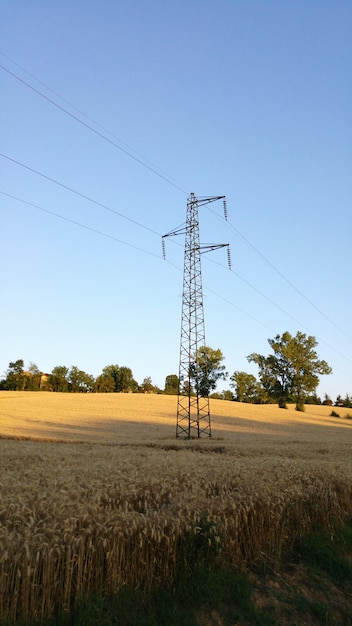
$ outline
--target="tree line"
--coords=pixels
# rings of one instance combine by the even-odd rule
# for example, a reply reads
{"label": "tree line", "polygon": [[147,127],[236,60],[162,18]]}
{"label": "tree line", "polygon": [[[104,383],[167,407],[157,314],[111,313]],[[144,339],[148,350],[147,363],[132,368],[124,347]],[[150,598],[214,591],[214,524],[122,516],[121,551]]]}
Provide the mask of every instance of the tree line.
{"label": "tree line", "polygon": [[[295,402],[297,410],[304,410],[304,403],[324,404],[333,405],[333,401],[326,395],[323,402],[316,396],[316,390],[319,383],[319,376],[331,374],[332,370],[326,361],[319,359],[315,349],[318,344],[315,337],[306,335],[299,331],[293,336],[287,332],[268,340],[272,353],[266,356],[254,352],[247,357],[248,362],[256,364],[258,368],[258,379],[252,374],[242,371],[234,371],[230,377],[223,364],[224,356],[221,350],[202,346],[193,357],[187,380],[180,380],[176,373],[166,376],[163,390],[153,384],[151,378],[146,376],[140,384],[135,380],[131,368],[115,364],[106,366],[96,378],[75,366],[67,367],[63,365],[54,367],[51,373],[42,373],[34,362],[25,370],[22,358],[10,363],[4,377],[0,382],[0,389],[20,391],[42,391],[84,393],[90,392],[105,393],[121,392],[130,393],[154,393],[196,395],[257,404],[278,403],[279,407],[285,408],[288,402]],[[352,397],[347,394],[343,400],[339,394],[334,405],[352,407]],[[218,393],[215,390],[219,381],[229,379],[231,388]]]}
{"label": "tree line", "polygon": [[0,389],[16,391],[40,391],[86,393],[91,392],[103,392],[107,393],[118,392],[133,393],[140,392],[144,393],[148,392],[163,393],[160,389],[153,384],[150,377],[145,378],[140,385],[134,378],[131,368],[117,365],[106,366],[96,378],[76,366],[68,367],[64,365],[55,366],[50,373],[43,373],[35,363],[30,363],[28,369],[25,370],[23,358],[10,363],[4,377],[0,382]]}

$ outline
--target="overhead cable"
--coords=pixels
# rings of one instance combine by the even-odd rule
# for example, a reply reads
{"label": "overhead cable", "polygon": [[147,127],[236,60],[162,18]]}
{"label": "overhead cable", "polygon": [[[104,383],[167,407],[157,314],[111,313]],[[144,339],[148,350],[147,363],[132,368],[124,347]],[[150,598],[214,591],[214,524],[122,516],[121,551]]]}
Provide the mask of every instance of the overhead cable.
{"label": "overhead cable", "polygon": [[[171,176],[161,170],[157,171],[157,166],[140,155],[141,158],[136,157],[130,153],[131,148],[126,144],[129,150],[123,148],[89,125],[71,113],[41,92],[2,65],[0,65],[0,68],[9,74],[42,97],[71,117],[110,143],[130,157],[184,193],[188,193],[185,188],[180,186]],[[321,315],[342,334],[351,342],[352,338],[346,333],[309,298],[298,288],[260,251],[226,218],[227,225],[251,248],[294,290],[304,299]],[[67,100],[12,59],[0,50],[1,54],[37,81],[71,107],[91,121],[96,125],[116,138],[112,133],[72,104]],[[111,209],[84,196],[82,196],[109,210]],[[122,215],[115,211],[115,213],[126,219],[131,219]],[[208,208],[211,212],[217,215],[209,206]],[[54,182],[58,182],[52,179],[48,179]],[[124,143],[119,140],[120,143]],[[67,187],[67,189],[73,190]]]}
{"label": "overhead cable", "polygon": [[58,218],[79,227],[92,232],[99,235],[110,239],[121,244],[132,248],[154,257],[160,259],[160,255],[154,253],[144,249],[122,240],[112,235],[103,232],[99,230],[86,225],[67,217],[40,206],[36,204],[23,199],[19,197],[0,190],[1,194],[15,200]]}
{"label": "overhead cable", "polygon": [[[131,151],[141,159],[145,163],[149,164],[154,169],[162,173],[168,180],[178,184],[182,188],[183,186],[181,182],[177,180],[168,173],[147,158],[117,136],[110,130],[105,127],[79,108],[77,107],[52,88],[10,57],[0,50],[0,54],[19,68],[38,83],[53,94],[63,102],[82,115],[96,126],[104,131],[114,138],[120,145],[122,144],[130,153]],[[188,193],[185,189],[184,193]]]}
{"label": "overhead cable", "polygon": [[[276,303],[267,296],[243,277],[232,269],[230,269],[230,272],[268,301],[272,305],[283,313],[290,318],[301,327],[308,331],[310,333],[315,335],[319,342],[324,343],[327,347],[335,352],[340,356],[352,364],[352,359],[351,359],[339,351],[328,343],[323,339],[318,336],[309,328],[294,317],[291,314]],[[216,264],[224,268],[228,272],[229,270],[228,267],[218,262],[211,258],[206,257],[208,261]]]}
{"label": "overhead cable", "polygon": [[1,153],[0,152],[0,156],[17,165],[57,185],[102,208],[154,234],[160,237],[160,233],[131,218],[92,198],[60,182],[53,178],[46,175],[31,167],[20,162],[5,154]]}
{"label": "overhead cable", "polygon": [[84,121],[50,98],[24,80],[4,66],[0,64],[0,68],[43,98],[70,117],[116,148],[147,169],[169,184],[176,188],[183,193],[188,195],[188,191],[187,191],[167,176],[158,171],[153,167],[145,162],[117,143],[109,138],[101,132],[95,129],[89,124]]}
{"label": "overhead cable", "polygon": [[207,207],[209,211],[213,213],[220,220],[225,222],[228,227],[236,233],[238,237],[270,266],[283,280],[305,300],[321,315],[343,335],[350,341],[352,342],[352,338],[342,329],[314,303],[277,268],[261,251],[257,249],[255,245],[250,242],[228,219],[224,220],[222,216],[217,214],[211,207]]}
{"label": "overhead cable", "polygon": [[[139,158],[130,153],[131,148],[125,144],[130,149],[127,150],[98,131],[78,117],[31,85],[4,66],[0,64],[0,68],[70,117],[88,129],[164,180],[176,188],[184,193],[188,193],[185,188],[166,173],[143,157]],[[260,251],[230,222],[226,220],[229,227],[251,248],[293,289],[330,323],[350,341],[352,340],[342,329],[317,306],[299,289]],[[104,204],[99,202],[64,184],[30,167],[19,162],[4,154],[0,154],[1,156],[54,183],[97,205],[142,228],[160,236],[156,231],[132,219]],[[63,101],[82,115],[106,132],[117,138],[105,128],[69,102],[52,89],[6,55],[0,51],[0,53],[44,86]],[[306,327],[298,322],[293,316],[278,305],[236,272],[233,272],[238,278],[247,284],[273,305],[287,315],[297,323],[306,328]],[[78,225],[78,223],[53,213],[56,216]],[[79,225],[90,230],[95,230],[81,224]],[[108,237],[99,231],[94,231]],[[40,209],[46,211],[51,212],[45,209]],[[328,343],[327,345],[334,350]],[[122,144],[121,140],[117,140]],[[217,214],[209,208],[213,213]]]}
{"label": "overhead cable", "polygon": [[[97,229],[93,228],[67,217],[19,197],[1,190],[0,189],[0,194],[7,197],[37,209],[59,219],[67,222],[96,234],[110,239],[114,241],[160,259],[160,256],[122,240],[101,231]],[[244,315],[273,332],[274,330],[255,317],[226,298],[222,296],[208,286],[204,285],[205,290],[213,294],[217,297],[225,302],[232,307],[239,311]],[[182,273],[182,269],[170,261],[166,259],[166,262],[178,271]],[[219,263],[220,267],[226,267],[220,264]]]}

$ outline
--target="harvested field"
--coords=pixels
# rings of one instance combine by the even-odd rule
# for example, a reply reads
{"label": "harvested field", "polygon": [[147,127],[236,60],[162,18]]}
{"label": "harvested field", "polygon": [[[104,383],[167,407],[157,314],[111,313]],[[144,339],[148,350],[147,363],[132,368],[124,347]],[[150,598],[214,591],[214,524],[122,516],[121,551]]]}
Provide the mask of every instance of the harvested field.
{"label": "harvested field", "polygon": [[292,406],[286,411],[271,405],[257,406],[212,400],[212,438],[198,441],[175,440],[175,397],[135,394],[59,394],[22,392],[0,392],[0,621],[6,617],[14,622],[20,616],[29,620],[36,616],[47,616],[60,609],[68,610],[77,598],[98,588],[113,592],[123,585],[135,587],[143,582],[174,581],[186,545],[211,558],[219,553],[241,568],[253,562],[276,563],[297,537],[310,530],[335,527],[352,514],[352,420],[347,418],[348,410],[338,409],[341,418],[330,418],[331,407],[306,406],[306,413],[297,413]]}

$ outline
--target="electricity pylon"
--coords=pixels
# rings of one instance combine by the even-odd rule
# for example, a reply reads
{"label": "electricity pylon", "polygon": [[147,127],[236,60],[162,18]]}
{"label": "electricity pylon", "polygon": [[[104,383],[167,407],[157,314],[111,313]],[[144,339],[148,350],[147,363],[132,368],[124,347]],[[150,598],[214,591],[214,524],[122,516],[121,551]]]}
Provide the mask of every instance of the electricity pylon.
{"label": "electricity pylon", "polygon": [[225,195],[198,199],[192,192],[187,202],[186,224],[162,236],[163,254],[165,259],[165,238],[171,236],[185,234],[183,285],[181,327],[178,400],[177,411],[176,438],[182,437],[187,439],[205,437],[211,437],[211,428],[209,396],[204,394],[204,388],[208,388],[206,363],[200,363],[199,349],[206,346],[205,339],[204,310],[201,266],[201,254],[227,246],[228,263],[231,268],[229,244],[200,244],[199,231],[198,207],[219,200],[223,200],[225,220],[227,216]]}

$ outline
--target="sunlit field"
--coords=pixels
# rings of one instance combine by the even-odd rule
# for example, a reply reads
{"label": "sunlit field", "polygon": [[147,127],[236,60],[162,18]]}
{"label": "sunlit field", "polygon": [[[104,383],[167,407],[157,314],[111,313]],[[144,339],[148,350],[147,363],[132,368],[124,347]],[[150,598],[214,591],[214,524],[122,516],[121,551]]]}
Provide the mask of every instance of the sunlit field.
{"label": "sunlit field", "polygon": [[273,405],[249,405],[217,400],[211,401],[212,438],[188,441],[175,438],[177,397],[171,396],[135,394],[65,394],[36,392],[0,392],[0,620],[8,618],[13,624],[20,615],[29,621],[36,616],[48,616],[57,610],[69,610],[76,599],[97,589],[113,592],[124,586],[136,587],[142,583],[173,581],[186,544],[200,536],[209,550],[219,551],[236,566],[243,567],[256,562],[276,563],[296,538],[310,530],[334,527],[352,515],[352,420],[347,409],[334,408],[340,417],[331,417],[332,407],[307,406],[304,414],[296,412],[293,406],[284,411]]}
{"label": "sunlit field", "polygon": [[[177,398],[173,396],[146,394],[73,394],[42,392],[6,392],[0,392],[0,437],[63,441],[104,443],[153,442],[158,443],[175,439]],[[212,437],[208,443],[221,440],[227,445],[238,445],[242,443],[255,443],[256,438],[263,445],[282,442],[298,442],[321,441],[344,444],[351,437],[352,409],[334,408],[341,418],[331,417],[332,407],[306,405],[304,414],[296,411],[294,405],[285,410],[280,409],[275,405],[255,405],[218,400],[211,400]]]}

